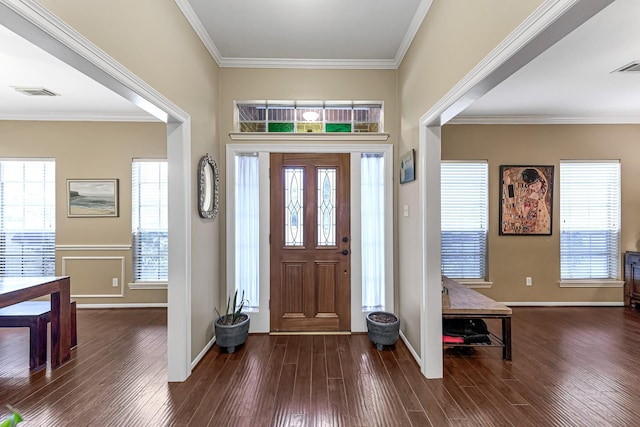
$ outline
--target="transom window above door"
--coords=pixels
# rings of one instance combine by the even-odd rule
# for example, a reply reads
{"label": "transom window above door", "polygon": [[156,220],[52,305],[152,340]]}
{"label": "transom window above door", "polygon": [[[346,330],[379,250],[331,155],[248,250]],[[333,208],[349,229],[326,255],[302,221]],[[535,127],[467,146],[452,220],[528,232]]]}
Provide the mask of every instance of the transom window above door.
{"label": "transom window above door", "polygon": [[249,101],[243,102],[237,101],[236,106],[236,129],[242,133],[378,133],[383,132],[383,107],[381,102],[339,101]]}

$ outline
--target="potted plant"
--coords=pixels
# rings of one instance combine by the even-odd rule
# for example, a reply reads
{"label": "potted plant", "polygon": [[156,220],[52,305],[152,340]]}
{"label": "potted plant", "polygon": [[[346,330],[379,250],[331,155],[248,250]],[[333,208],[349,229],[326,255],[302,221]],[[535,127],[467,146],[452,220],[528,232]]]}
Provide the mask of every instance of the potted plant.
{"label": "potted plant", "polygon": [[381,311],[367,313],[366,319],[368,331],[368,335],[370,339],[376,346],[378,350],[383,350],[384,345],[394,345],[397,341],[399,337],[400,320],[399,317],[392,313]]}
{"label": "potted plant", "polygon": [[231,305],[231,297],[228,298],[226,310],[224,315],[220,314],[216,308],[218,318],[214,321],[214,325],[216,337],[216,343],[219,347],[224,348],[230,353],[234,353],[237,346],[241,345],[246,341],[249,331],[250,319],[248,314],[242,312],[242,308],[247,301],[244,297],[244,290],[239,303],[237,297],[238,291],[236,290],[233,300],[233,305]]}
{"label": "potted plant", "polygon": [[0,427],[14,427],[23,420],[19,414],[15,409],[8,405],[7,404],[7,408],[11,411],[11,415],[8,416],[4,421],[0,422]]}

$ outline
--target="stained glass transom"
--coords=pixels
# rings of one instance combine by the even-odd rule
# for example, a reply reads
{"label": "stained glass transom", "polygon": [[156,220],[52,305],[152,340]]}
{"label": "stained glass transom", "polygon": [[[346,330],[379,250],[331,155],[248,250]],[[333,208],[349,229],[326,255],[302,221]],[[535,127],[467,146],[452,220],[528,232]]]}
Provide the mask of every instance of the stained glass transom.
{"label": "stained glass transom", "polygon": [[317,233],[317,246],[336,246],[336,168],[317,168],[317,179],[318,187],[317,192],[318,196]]}
{"label": "stained glass transom", "polygon": [[284,205],[285,217],[285,246],[304,246],[304,214],[303,210],[304,206],[304,168],[285,168],[285,189]]}
{"label": "stained glass transom", "polygon": [[267,133],[310,133],[360,133],[365,132],[374,133],[383,132],[383,109],[381,103],[372,103],[357,101],[278,101],[274,103],[267,101],[254,101],[249,103],[237,102],[237,128],[240,132]]}

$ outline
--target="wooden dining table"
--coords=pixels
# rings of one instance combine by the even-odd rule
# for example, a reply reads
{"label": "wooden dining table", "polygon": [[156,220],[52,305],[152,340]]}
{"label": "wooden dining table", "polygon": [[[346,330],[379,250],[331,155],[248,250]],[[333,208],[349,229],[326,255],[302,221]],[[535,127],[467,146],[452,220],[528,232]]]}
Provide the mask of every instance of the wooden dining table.
{"label": "wooden dining table", "polygon": [[51,369],[57,368],[70,359],[71,351],[71,316],[70,279],[68,275],[58,277],[0,277],[0,308],[39,297],[50,295],[51,305],[50,321],[51,325]]}

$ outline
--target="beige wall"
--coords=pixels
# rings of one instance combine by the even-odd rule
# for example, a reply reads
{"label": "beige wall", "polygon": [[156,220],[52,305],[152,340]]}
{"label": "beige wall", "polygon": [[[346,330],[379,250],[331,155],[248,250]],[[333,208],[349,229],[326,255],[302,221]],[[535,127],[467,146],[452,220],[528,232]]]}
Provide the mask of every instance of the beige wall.
{"label": "beige wall", "polygon": [[[622,302],[622,288],[560,288],[559,238],[560,216],[559,166],[560,160],[620,159],[621,163],[622,202],[621,219],[621,252],[640,249],[640,223],[636,213],[640,205],[640,190],[636,184],[636,177],[640,176],[640,165],[637,160],[640,135],[640,126],[636,125],[448,125],[443,127],[442,138],[442,159],[447,160],[489,160],[489,208],[488,279],[494,282],[493,287],[482,292],[496,300],[511,302]],[[499,166],[508,164],[555,165],[554,200],[551,236],[498,236],[499,176]],[[525,276],[532,276],[533,286],[525,286]]]}
{"label": "beige wall", "polygon": [[191,195],[193,206],[191,221],[191,253],[190,264],[191,290],[191,355],[193,360],[213,337],[214,307],[219,306],[220,270],[219,219],[207,220],[199,218],[196,203],[196,169],[199,158],[208,151],[220,164],[217,113],[219,82],[219,69],[173,0],[116,0],[104,1],[68,0],[41,0],[41,4],[63,20],[121,64],[185,111],[191,116],[191,164],[192,172]]}
{"label": "beige wall", "polygon": [[[418,150],[419,119],[505,38],[541,4],[543,0],[525,0],[521,1],[491,0],[479,2],[474,0],[434,0],[431,7],[398,71],[400,126],[401,124],[398,152],[403,153],[412,148]],[[418,189],[418,180],[398,187],[396,213],[399,219],[397,236],[398,276],[397,281],[399,290],[398,309],[402,319],[402,330],[414,349],[420,350],[420,304],[422,292],[421,248],[419,215],[412,213],[418,213],[420,196]],[[410,214],[407,218],[400,215],[400,207],[408,205]],[[416,177],[422,172],[417,168]]]}
{"label": "beige wall", "polygon": [[[166,159],[166,125],[161,123],[60,122],[0,121],[0,158],[53,158],[56,164],[56,246],[131,246],[131,163],[134,158]],[[79,304],[109,304],[166,302],[166,290],[130,290],[126,285],[132,281],[131,250],[57,250],[56,255],[56,274],[72,275],[72,295],[105,295],[124,294],[124,297],[108,298],[76,298]],[[115,218],[67,218],[66,179],[119,179],[119,216]],[[120,279],[118,288],[111,286],[113,277]],[[63,259],[67,270],[62,271]],[[124,266],[125,277],[121,277]]]}

